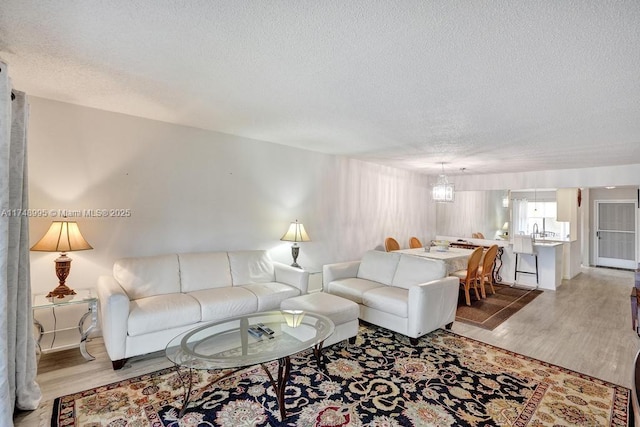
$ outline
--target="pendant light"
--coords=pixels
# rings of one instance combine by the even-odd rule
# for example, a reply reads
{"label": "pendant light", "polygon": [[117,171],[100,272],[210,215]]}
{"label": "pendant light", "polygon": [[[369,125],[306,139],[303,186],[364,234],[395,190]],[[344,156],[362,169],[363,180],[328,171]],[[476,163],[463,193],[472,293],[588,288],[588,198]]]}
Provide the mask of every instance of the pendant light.
{"label": "pendant light", "polygon": [[438,177],[436,184],[432,187],[432,199],[437,202],[454,202],[454,185],[448,181],[447,177],[444,173],[444,162],[441,162],[442,169],[442,173]]}

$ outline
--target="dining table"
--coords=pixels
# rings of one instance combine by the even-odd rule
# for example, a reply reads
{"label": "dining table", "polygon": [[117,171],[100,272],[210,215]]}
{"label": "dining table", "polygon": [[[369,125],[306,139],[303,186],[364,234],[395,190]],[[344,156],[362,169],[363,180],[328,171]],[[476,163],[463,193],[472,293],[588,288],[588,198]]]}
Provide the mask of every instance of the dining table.
{"label": "dining table", "polygon": [[423,248],[404,249],[393,251],[395,252],[442,261],[446,267],[447,274],[450,274],[456,271],[466,269],[467,267],[468,260],[473,250],[469,249],[453,247],[448,247],[445,249],[441,249],[441,247],[435,246],[431,247]]}

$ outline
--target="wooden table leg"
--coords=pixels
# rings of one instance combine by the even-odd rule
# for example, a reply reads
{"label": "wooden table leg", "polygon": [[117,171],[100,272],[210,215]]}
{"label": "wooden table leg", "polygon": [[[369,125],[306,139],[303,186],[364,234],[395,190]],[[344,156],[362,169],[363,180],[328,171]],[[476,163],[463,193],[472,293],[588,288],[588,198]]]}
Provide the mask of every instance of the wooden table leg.
{"label": "wooden table leg", "polygon": [[204,392],[208,391],[212,387],[218,382],[236,373],[245,368],[243,367],[228,371],[219,376],[203,387],[201,389],[195,396],[192,396],[193,384],[193,373],[191,367],[187,367],[188,371],[188,384],[185,384],[185,380],[181,374],[180,368],[182,367],[178,364],[175,364],[176,372],[185,392],[184,394],[182,406],[179,411],[178,417],[182,418],[186,412],[187,408],[193,397],[200,398]]}
{"label": "wooden table leg", "polygon": [[313,352],[317,363],[318,369],[322,370],[326,372],[325,358],[322,352],[324,340],[322,342],[314,346]]}
{"label": "wooden table leg", "polygon": [[285,396],[285,391],[286,385],[289,379],[291,365],[289,356],[278,359],[278,370],[277,377],[274,381],[272,374],[264,364],[260,364],[267,374],[276,395],[282,422],[286,419]]}
{"label": "wooden table leg", "polygon": [[184,391],[182,408],[181,406],[178,416],[180,419],[184,415],[190,401],[192,388],[193,384],[192,377],[192,369],[188,367],[188,376],[189,378],[187,386],[184,381],[185,381],[181,375],[180,370],[180,365],[176,364],[175,366],[178,377],[183,386]]}

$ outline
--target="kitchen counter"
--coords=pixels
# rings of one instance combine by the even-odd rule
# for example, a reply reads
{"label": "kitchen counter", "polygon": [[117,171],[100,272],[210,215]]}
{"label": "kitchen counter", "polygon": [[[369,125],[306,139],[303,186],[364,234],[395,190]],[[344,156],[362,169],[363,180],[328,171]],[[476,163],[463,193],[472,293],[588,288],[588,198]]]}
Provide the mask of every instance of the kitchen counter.
{"label": "kitchen counter", "polygon": [[[537,254],[538,262],[538,287],[542,289],[555,290],[561,285],[563,272],[563,249],[564,243],[560,242],[544,241],[535,240],[534,249]],[[515,255],[512,250],[514,248],[510,245],[509,250],[510,254],[513,259],[513,267],[511,280],[517,284],[521,284],[527,286],[536,286],[535,278],[535,274],[518,274],[517,279],[512,275],[515,271]],[[520,255],[518,262],[518,270],[535,272],[535,258],[530,255]]]}
{"label": "kitchen counter", "polygon": [[533,240],[535,240],[535,242],[547,242],[562,243],[566,243],[572,241],[570,238],[554,237],[537,237]]}
{"label": "kitchen counter", "polygon": [[560,242],[550,241],[540,241],[536,240],[534,243],[534,247],[548,247],[561,246],[565,243]]}
{"label": "kitchen counter", "polygon": [[562,256],[562,279],[571,279],[580,273],[581,265],[581,252],[580,241],[568,239],[559,240],[559,238],[551,237],[553,238],[536,239],[534,243],[534,248],[541,250],[544,248],[560,246],[561,247],[560,251]]}

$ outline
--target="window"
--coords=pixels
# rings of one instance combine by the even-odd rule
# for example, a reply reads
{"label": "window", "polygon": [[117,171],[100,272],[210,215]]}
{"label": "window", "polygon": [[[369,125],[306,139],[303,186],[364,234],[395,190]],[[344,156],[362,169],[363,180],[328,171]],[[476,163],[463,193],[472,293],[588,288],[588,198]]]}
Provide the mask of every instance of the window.
{"label": "window", "polygon": [[538,238],[544,237],[551,238],[564,238],[568,237],[570,230],[568,222],[556,221],[557,202],[528,202],[526,212],[526,229],[524,233],[534,235]]}

